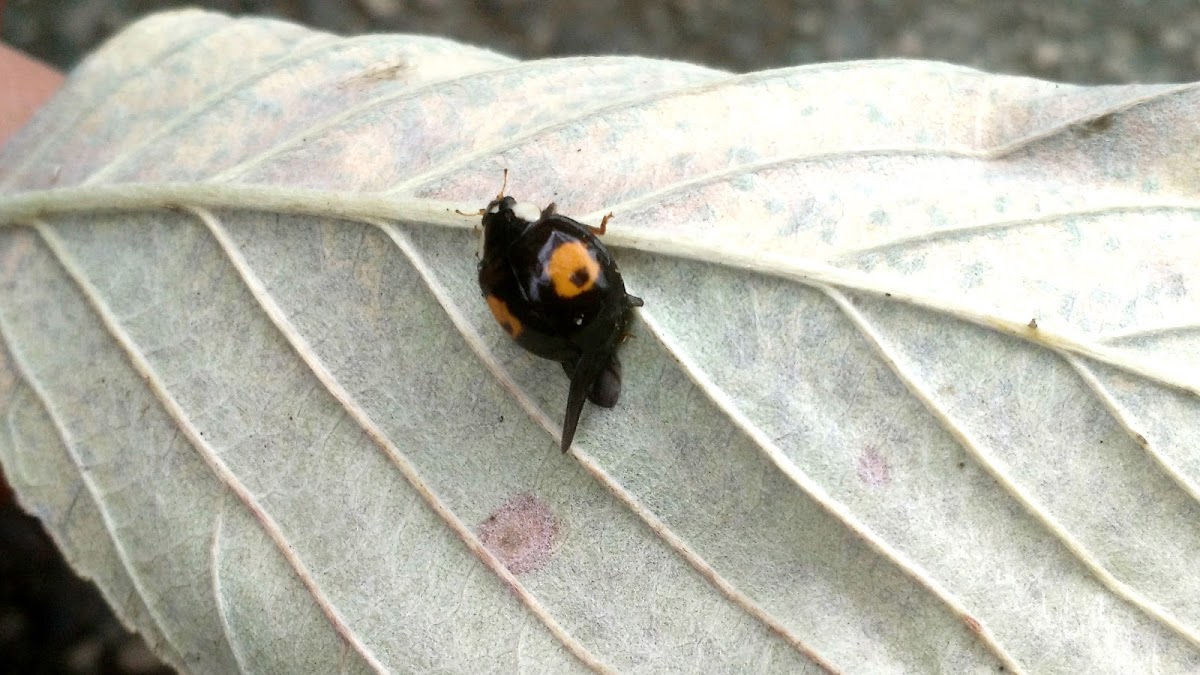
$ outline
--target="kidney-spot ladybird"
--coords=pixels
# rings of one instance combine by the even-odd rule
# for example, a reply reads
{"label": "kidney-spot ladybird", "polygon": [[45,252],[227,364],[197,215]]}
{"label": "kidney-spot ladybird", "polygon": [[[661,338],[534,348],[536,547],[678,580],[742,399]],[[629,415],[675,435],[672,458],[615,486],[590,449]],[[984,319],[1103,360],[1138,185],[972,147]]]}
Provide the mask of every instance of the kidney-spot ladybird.
{"label": "kidney-spot ladybird", "polygon": [[481,211],[483,230],[483,253],[477,269],[480,288],[496,321],[520,346],[538,356],[561,363],[570,383],[560,449],[565,453],[571,445],[585,398],[606,409],[615,406],[621,390],[621,367],[615,351],[625,337],[631,309],[644,305],[641,299],[628,294],[614,259],[597,237],[604,234],[610,213],[596,229],[558,213],[553,202],[543,209],[505,195],[503,186],[500,194]]}

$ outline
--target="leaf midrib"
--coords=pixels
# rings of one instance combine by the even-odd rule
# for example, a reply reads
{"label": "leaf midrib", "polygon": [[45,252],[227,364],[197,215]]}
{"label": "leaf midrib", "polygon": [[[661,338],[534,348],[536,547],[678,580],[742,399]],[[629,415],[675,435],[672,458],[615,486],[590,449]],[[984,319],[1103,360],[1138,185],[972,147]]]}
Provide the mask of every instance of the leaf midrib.
{"label": "leaf midrib", "polygon": [[[110,186],[59,188],[0,197],[0,226],[25,224],[57,214],[88,212],[133,212],[191,207],[283,213],[368,223],[375,219],[462,229],[476,228],[476,220],[459,214],[477,210],[478,205],[408,198],[394,198],[381,193],[356,193],[250,185],[198,183],[135,183]],[[827,286],[864,293],[925,309],[1010,335],[1047,348],[1086,357],[1151,382],[1200,397],[1200,384],[1167,368],[1086,335],[1041,321],[1036,329],[1029,326],[1029,316],[1003,316],[935,295],[897,279],[885,279],[825,263],[767,251],[732,251],[709,242],[691,241],[677,233],[663,234],[647,228],[623,227],[605,235],[610,246],[670,257],[695,260],[792,280],[815,288]],[[1041,214],[1037,222],[1088,215],[1146,210],[1200,212],[1200,200],[1175,198],[1149,201],[1137,207],[1122,206]],[[1011,221],[977,225],[981,229],[1007,226]]]}

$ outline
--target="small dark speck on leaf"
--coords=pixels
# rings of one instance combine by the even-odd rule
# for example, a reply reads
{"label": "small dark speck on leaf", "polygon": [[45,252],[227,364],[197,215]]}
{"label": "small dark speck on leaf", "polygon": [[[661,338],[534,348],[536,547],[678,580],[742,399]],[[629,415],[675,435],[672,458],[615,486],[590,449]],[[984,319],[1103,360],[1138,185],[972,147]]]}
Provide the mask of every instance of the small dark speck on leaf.
{"label": "small dark speck on leaf", "polygon": [[1038,328],[1037,318],[1032,318],[1027,325],[1030,329],[1035,330],[1039,329]]}
{"label": "small dark speck on leaf", "polygon": [[507,500],[491,513],[477,528],[477,535],[486,548],[502,562],[514,576],[540,569],[553,554],[558,536],[558,527],[553,513],[548,504],[542,500],[527,494],[519,494]]}
{"label": "small dark speck on leaf", "polygon": [[357,75],[343,83],[340,87],[360,85],[364,83],[395,80],[405,71],[412,68],[409,62],[403,60],[391,61],[393,62],[384,61],[370,65]]}
{"label": "small dark speck on leaf", "polygon": [[1087,135],[1102,133],[1109,130],[1112,126],[1115,118],[1115,114],[1109,113],[1093,119],[1083,122],[1080,127],[1081,131]]}
{"label": "small dark speck on leaf", "polygon": [[1148,448],[1149,446],[1148,440],[1145,437],[1145,436],[1139,433],[1135,433],[1135,441],[1143,448]]}
{"label": "small dark speck on leaf", "polygon": [[889,292],[885,292],[885,297],[892,297],[892,294]]}
{"label": "small dark speck on leaf", "polygon": [[961,460],[958,464],[958,468],[963,469],[961,468],[965,468],[965,462],[961,462]]}

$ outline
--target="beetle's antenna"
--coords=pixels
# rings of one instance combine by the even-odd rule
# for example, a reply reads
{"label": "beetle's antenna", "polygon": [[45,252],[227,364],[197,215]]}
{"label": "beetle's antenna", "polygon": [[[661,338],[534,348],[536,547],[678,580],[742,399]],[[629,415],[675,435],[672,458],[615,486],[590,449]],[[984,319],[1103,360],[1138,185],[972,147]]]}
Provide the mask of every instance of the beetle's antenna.
{"label": "beetle's antenna", "polygon": [[[504,197],[504,192],[506,188],[508,171],[506,167],[503,171],[503,179],[501,191],[496,197],[496,201],[501,201]],[[481,216],[486,215],[486,209],[481,209],[476,212],[467,213],[455,208],[455,212],[463,216]],[[4,0],[0,0],[1,5]]]}

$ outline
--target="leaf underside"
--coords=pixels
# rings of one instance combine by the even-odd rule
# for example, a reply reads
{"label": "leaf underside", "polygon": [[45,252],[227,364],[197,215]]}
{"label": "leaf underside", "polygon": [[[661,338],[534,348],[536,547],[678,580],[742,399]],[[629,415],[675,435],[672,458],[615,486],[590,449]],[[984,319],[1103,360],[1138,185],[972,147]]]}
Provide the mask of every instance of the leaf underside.
{"label": "leaf underside", "polygon": [[[523,62],[440,39],[409,36],[337,37],[274,21],[180,10],[143,19],[81,63],[55,101],[0,153],[1,466],[20,498],[126,621],[177,669],[198,672],[566,672],[586,669],[637,672],[1182,672],[1200,670],[1200,348],[1200,203],[1197,199],[1197,89],[1190,85],[1076,87],[911,60],[833,64],[738,75],[677,63],[611,56]],[[567,382],[558,366],[521,352],[494,323],[475,283],[476,219],[462,217],[495,195],[506,167],[509,193],[587,221],[615,212],[606,236],[631,291],[646,300],[622,353],[624,390],[615,410],[585,409],[572,454],[556,451]]]}

